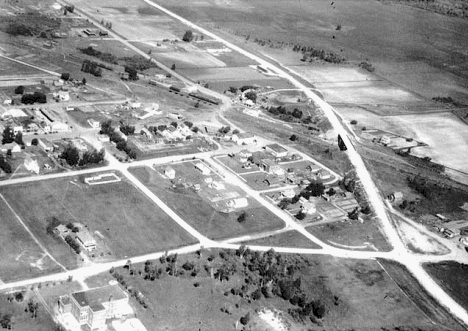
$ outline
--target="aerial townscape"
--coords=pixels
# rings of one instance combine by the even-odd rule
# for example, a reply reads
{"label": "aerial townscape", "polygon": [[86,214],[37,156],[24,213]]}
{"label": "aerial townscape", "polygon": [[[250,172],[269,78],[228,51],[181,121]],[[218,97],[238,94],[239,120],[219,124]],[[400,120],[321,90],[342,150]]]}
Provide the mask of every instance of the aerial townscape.
{"label": "aerial townscape", "polygon": [[0,330],[42,331],[467,331],[468,325],[468,0],[205,0],[184,2],[175,0],[0,0]]}

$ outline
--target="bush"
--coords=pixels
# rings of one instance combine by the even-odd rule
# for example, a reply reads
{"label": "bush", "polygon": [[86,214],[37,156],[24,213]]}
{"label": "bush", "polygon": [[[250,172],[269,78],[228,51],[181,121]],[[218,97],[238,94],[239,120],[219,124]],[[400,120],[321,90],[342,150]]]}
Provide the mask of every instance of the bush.
{"label": "bush", "polygon": [[351,120],[350,124],[353,125],[357,125],[358,124],[357,120]]}
{"label": "bush", "polygon": [[17,94],[24,94],[25,91],[25,87],[21,85],[17,87],[16,86],[14,93]]}
{"label": "bush", "polygon": [[192,31],[191,30],[187,30],[182,38],[183,41],[187,42],[191,42],[193,40],[194,36]]}

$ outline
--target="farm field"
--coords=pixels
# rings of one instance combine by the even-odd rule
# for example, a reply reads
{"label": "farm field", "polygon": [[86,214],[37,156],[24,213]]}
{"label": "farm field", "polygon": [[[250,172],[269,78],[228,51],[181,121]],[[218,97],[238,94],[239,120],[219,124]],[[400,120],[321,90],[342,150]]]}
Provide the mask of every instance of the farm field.
{"label": "farm field", "polygon": [[143,254],[192,243],[196,241],[174,222],[161,210],[124,178],[121,182],[89,186],[84,183],[84,175],[78,177],[35,182],[12,186],[7,186],[0,188],[0,192],[41,242],[59,262],[73,268],[76,264],[76,254],[70,250],[64,242],[46,233],[47,221],[54,216],[66,224],[71,221],[81,223],[89,227],[90,232],[98,231],[103,240],[108,248],[105,258],[112,259]]}
{"label": "farm field", "polygon": [[345,221],[337,222],[321,225],[311,226],[307,227],[307,230],[316,237],[331,245],[341,248],[353,250],[389,251],[391,247],[382,233],[376,221],[370,220],[366,220],[362,223],[355,220],[347,220]]}
{"label": "farm field", "polygon": [[23,227],[19,221],[4,200],[3,201],[3,194],[0,198],[0,210],[1,214],[0,231],[0,240],[3,244],[0,247],[0,263],[2,267],[0,271],[0,280],[4,282],[44,275],[53,272],[63,270],[45,254]]}
{"label": "farm field", "polygon": [[[146,280],[142,277],[131,277],[127,269],[119,268],[115,271],[122,276],[127,285],[142,293],[148,309],[144,309],[133,297],[129,301],[146,327],[151,330],[162,331],[172,327],[182,331],[193,330],[194,325],[207,331],[230,330],[240,318],[250,312],[248,327],[254,330],[271,330],[255,311],[262,309],[276,311],[281,317],[281,324],[290,326],[290,330],[314,329],[318,326],[307,318],[303,323],[293,319],[287,310],[297,308],[276,294],[266,299],[262,294],[258,300],[253,300],[250,294],[257,286],[251,283],[245,290],[246,294],[232,294],[231,290],[239,290],[244,282],[244,273],[241,262],[232,251],[203,250],[201,256],[194,254],[179,256],[175,264],[179,271],[174,277],[164,272],[154,281]],[[429,331],[440,330],[441,325],[433,325],[427,317],[404,295],[376,261],[350,260],[321,256],[305,256],[281,254],[281,259],[296,265],[294,277],[301,277],[301,287],[308,298],[322,302],[326,308],[326,316],[320,320],[323,329],[334,331],[352,329],[359,331],[378,330],[382,328],[394,329],[398,326],[402,330],[414,328]],[[215,271],[226,262],[230,265],[238,265],[236,273],[223,282],[212,278],[203,266],[212,267]],[[94,276],[87,281],[90,286],[102,286],[112,279],[109,273]],[[168,268],[170,263],[157,260],[148,264],[149,268]],[[195,275],[182,267],[187,261],[194,265]],[[131,265],[135,271],[144,273],[144,264]]]}
{"label": "farm field", "polygon": [[290,231],[284,232],[266,237],[242,242],[244,244],[248,246],[251,245],[269,246],[288,247],[309,248],[316,249],[320,249],[321,247],[305,237],[300,232],[294,231]]}
{"label": "farm field", "polygon": [[[225,182],[216,175],[211,173],[210,177],[226,186],[225,190],[210,189],[204,182],[204,176],[194,166],[193,162],[186,162],[169,165],[175,170],[176,176],[174,187],[169,179],[163,177],[164,167],[158,168],[158,171],[145,167],[131,168],[130,172],[135,176],[183,219],[194,227],[202,234],[214,239],[250,234],[264,230],[272,230],[282,228],[284,223],[252,198],[247,196],[248,206],[227,213],[223,212],[225,200],[214,202],[217,196],[229,195],[241,197],[246,194],[235,186]],[[184,185],[189,186],[200,182],[201,188],[199,194],[191,187],[184,188]],[[246,220],[240,223],[237,219],[242,212],[246,212]],[[214,199],[211,205],[208,199]]]}
{"label": "farm field", "polygon": [[466,282],[467,265],[461,264],[454,261],[444,261],[446,262],[434,263],[427,263],[423,265],[425,269],[442,288],[445,291],[457,302],[464,308],[467,309],[468,305],[467,295],[468,291],[468,285]]}

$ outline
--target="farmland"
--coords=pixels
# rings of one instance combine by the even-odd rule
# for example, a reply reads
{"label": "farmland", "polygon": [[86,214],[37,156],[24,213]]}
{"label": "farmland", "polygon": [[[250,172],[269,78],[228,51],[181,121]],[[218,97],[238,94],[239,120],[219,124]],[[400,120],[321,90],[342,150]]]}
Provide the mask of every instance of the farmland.
{"label": "farmland", "polygon": [[[149,168],[131,168],[130,172],[135,176],[183,219],[194,227],[202,234],[214,239],[224,238],[239,235],[250,234],[264,230],[281,229],[284,225],[282,221],[250,197],[247,197],[248,207],[225,212],[226,202],[231,199],[245,197],[245,193],[237,187],[225,182],[215,174],[210,175],[214,181],[224,185],[226,189],[218,189],[209,188],[200,172],[196,170],[193,163],[186,162],[169,165],[175,170],[176,178],[173,183],[168,179],[163,177],[164,167],[158,168],[158,172]],[[246,215],[246,220],[239,223],[238,218],[244,211]],[[192,187],[197,183],[202,187],[198,194]]]}
{"label": "farmland", "polygon": [[104,253],[103,259],[123,258],[125,256],[132,256],[183,245],[195,242],[193,238],[180,228],[161,210],[129,183],[125,180],[115,183],[89,186],[82,182],[85,177],[77,177],[70,179],[61,179],[29,183],[15,186],[1,187],[0,192],[40,241],[59,262],[73,268],[77,262],[74,254],[69,250],[64,242],[46,233],[47,222],[54,216],[64,223],[73,222],[78,222],[87,226],[91,232],[97,231],[108,249]]}

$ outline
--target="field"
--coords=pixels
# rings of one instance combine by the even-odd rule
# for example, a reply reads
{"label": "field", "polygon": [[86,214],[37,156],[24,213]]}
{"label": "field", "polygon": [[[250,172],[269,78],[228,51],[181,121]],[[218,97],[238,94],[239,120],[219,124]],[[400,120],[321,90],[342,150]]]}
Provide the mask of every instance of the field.
{"label": "field", "polygon": [[76,264],[76,255],[69,250],[63,241],[51,237],[46,231],[46,223],[52,217],[56,217],[66,224],[71,221],[81,223],[89,227],[90,232],[99,231],[109,251],[105,253],[107,259],[121,258],[153,252],[187,244],[194,243],[194,239],[186,233],[161,210],[126,180],[116,183],[89,186],[83,183],[84,176],[72,178],[33,182],[20,185],[1,187],[0,192],[16,211],[38,239],[60,263],[73,268]]}
{"label": "field", "polygon": [[424,265],[424,268],[443,289],[466,310],[468,307],[467,295],[468,293],[468,284],[466,283],[467,265],[458,263],[453,261],[445,261],[447,262],[433,263],[428,263]]}
{"label": "field", "polygon": [[321,225],[307,227],[307,230],[315,236],[327,243],[340,248],[359,250],[389,251],[391,247],[382,233],[376,220],[366,220],[362,223],[355,220],[345,220],[347,221],[337,222]]}
{"label": "field", "polygon": [[433,299],[405,268],[405,267],[395,262],[386,260],[379,260],[379,262],[387,273],[398,285],[408,298],[418,306],[425,315],[431,319],[433,323],[438,324],[441,330],[445,328],[449,330],[464,330],[464,328],[443,308]]}
{"label": "field", "polygon": [[5,282],[42,275],[61,270],[62,269],[45,254],[22,226],[14,214],[0,195],[0,209],[1,213],[0,232],[0,240],[3,244],[0,247],[0,265],[2,265],[0,272],[0,280]]}
{"label": "field", "polygon": [[[284,223],[252,198],[248,197],[248,207],[229,212],[222,212],[224,200],[210,204],[208,198],[215,200],[216,196],[211,196],[214,189],[208,189],[200,172],[196,170],[191,162],[171,164],[176,172],[175,186],[167,179],[160,175],[164,172],[163,167],[157,172],[149,168],[133,168],[129,170],[134,175],[183,219],[194,227],[202,234],[214,239],[250,234],[264,230],[272,230],[284,227]],[[246,195],[240,189],[222,180],[217,176],[212,174],[213,180],[224,183],[227,189],[215,192],[214,194],[235,194]],[[191,187],[184,188],[184,184],[189,185],[191,184],[200,183],[201,187],[200,193],[196,193]],[[243,210],[248,218],[241,224],[237,219]]]}
{"label": "field", "polygon": [[[12,330],[23,331],[28,331],[32,330],[39,331],[48,331],[55,330],[56,324],[43,305],[39,301],[34,293],[29,291],[24,294],[24,298],[22,302],[18,302],[14,301],[10,303],[7,299],[8,295],[4,294],[0,295],[0,306],[1,318],[7,315],[11,314],[12,320]],[[29,312],[24,312],[27,308],[27,304],[30,299],[32,299],[34,303],[38,303],[39,305],[37,318],[33,318]]]}
{"label": "field", "polygon": [[288,231],[262,238],[246,241],[241,243],[248,246],[252,245],[271,246],[286,247],[311,248],[316,249],[322,248],[298,232],[296,231]]}
{"label": "field", "polygon": [[[204,250],[200,256],[194,254],[178,257],[176,264],[178,272],[174,277],[164,272],[155,281],[145,280],[141,277],[133,277],[123,268],[116,269],[128,286],[137,291],[141,291],[148,308],[144,309],[132,298],[130,302],[141,320],[148,329],[159,331],[175,328],[180,331],[193,330],[193,326],[206,331],[231,330],[236,322],[250,311],[250,321],[247,326],[254,330],[270,330],[255,311],[263,308],[278,312],[283,325],[288,325],[291,331],[324,329],[332,331],[345,330],[367,331],[385,329],[396,330],[398,326],[402,330],[419,329],[427,331],[441,330],[441,325],[432,325],[427,317],[408,299],[375,261],[357,261],[321,256],[304,256],[281,254],[281,258],[296,265],[294,277],[301,277],[301,287],[308,298],[320,301],[326,306],[326,316],[320,320],[320,327],[306,319],[303,324],[293,319],[287,310],[297,308],[277,295],[266,298],[262,295],[259,300],[253,300],[250,294],[256,287],[255,283],[241,288],[244,283],[243,261],[226,251],[212,250]],[[209,269],[213,268],[214,272],[225,263],[238,266],[238,271],[227,280],[221,282],[210,277]],[[111,278],[109,272],[89,279],[89,286],[105,285]],[[193,263],[197,271],[195,276],[182,267],[187,260]],[[160,261],[152,261],[150,268],[167,268],[169,263],[160,264]],[[144,264],[133,265],[133,270],[144,272]],[[230,289],[240,291],[240,294],[232,294]],[[258,281],[258,276],[253,276],[254,281]]]}

